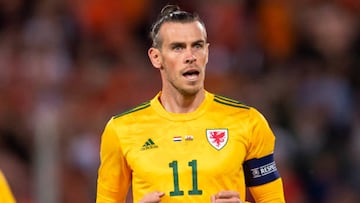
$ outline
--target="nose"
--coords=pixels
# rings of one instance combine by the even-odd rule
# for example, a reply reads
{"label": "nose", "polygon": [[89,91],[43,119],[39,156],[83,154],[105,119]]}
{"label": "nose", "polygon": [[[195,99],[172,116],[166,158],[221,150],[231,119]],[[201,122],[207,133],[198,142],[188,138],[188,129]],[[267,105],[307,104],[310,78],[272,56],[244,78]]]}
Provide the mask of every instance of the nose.
{"label": "nose", "polygon": [[196,58],[194,54],[190,53],[189,54],[186,58],[185,61],[186,64],[190,64],[195,62],[196,60]]}

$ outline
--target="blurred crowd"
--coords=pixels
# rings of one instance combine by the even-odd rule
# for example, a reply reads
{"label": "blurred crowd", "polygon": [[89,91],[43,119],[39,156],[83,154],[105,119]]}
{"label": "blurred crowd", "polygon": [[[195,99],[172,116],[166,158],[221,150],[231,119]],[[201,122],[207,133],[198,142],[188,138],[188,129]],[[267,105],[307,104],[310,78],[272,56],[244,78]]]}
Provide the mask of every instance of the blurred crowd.
{"label": "blurred crowd", "polygon": [[[152,67],[147,57],[147,49],[150,45],[148,30],[163,5],[178,1],[150,0],[0,0],[0,165],[19,203],[81,203],[94,202],[95,197],[100,138],[103,128],[110,117],[152,98],[160,89],[160,74]],[[179,4],[183,9],[198,12],[207,25],[210,54],[206,83],[207,90],[239,100],[260,110],[268,120],[277,138],[275,154],[284,183],[286,199],[290,203],[355,203],[360,202],[360,87],[360,0],[201,0],[197,1],[183,0]]]}

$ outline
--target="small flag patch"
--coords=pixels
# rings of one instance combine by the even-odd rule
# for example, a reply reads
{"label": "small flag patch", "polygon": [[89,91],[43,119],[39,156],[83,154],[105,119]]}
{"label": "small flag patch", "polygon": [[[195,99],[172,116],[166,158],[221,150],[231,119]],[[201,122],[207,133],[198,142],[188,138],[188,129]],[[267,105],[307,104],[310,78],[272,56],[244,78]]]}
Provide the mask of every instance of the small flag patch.
{"label": "small flag patch", "polygon": [[177,136],[173,137],[173,140],[174,142],[178,142],[182,141],[182,137],[180,136]]}
{"label": "small flag patch", "polygon": [[185,140],[187,141],[191,141],[195,138],[191,135],[187,135],[186,137],[185,135]]}

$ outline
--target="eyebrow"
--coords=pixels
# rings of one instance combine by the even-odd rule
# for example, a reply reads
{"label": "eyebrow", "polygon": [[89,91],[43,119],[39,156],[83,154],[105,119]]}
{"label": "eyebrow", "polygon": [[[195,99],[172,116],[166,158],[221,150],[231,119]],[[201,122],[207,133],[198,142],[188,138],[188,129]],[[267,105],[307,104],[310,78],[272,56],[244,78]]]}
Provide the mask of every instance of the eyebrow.
{"label": "eyebrow", "polygon": [[[187,44],[184,42],[175,42],[168,44],[172,47],[177,46],[184,46]],[[191,43],[192,46],[198,44],[204,44],[206,43],[205,40],[197,40]]]}
{"label": "eyebrow", "polygon": [[205,40],[198,40],[194,42],[193,41],[192,45],[199,44],[205,44],[206,43]]}

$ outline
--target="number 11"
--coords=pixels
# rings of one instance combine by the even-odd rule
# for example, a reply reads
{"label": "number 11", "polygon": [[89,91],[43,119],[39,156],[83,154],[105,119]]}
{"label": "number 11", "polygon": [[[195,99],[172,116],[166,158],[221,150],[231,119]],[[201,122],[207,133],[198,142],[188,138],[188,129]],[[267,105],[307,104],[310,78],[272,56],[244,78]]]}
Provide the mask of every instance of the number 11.
{"label": "number 11", "polygon": [[[178,166],[178,162],[176,161],[172,161],[174,162],[169,163],[169,167],[173,169],[174,190],[170,192],[170,196],[180,196],[184,195],[184,191],[180,190],[179,185]],[[188,191],[188,194],[191,195],[201,195],[203,191],[198,189],[197,172],[197,161],[195,160],[191,160],[193,161],[188,162],[188,166],[192,167],[192,190]]]}

